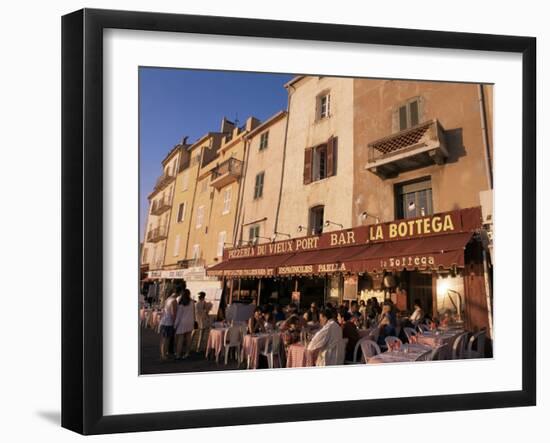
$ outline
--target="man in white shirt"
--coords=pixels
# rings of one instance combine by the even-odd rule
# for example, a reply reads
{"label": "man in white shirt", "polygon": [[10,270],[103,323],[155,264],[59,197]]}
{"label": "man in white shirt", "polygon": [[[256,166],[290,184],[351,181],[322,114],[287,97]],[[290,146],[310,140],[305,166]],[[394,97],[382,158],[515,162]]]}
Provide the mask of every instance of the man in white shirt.
{"label": "man in white shirt", "polygon": [[313,337],[307,348],[308,352],[313,352],[317,353],[316,366],[325,366],[338,364],[337,357],[337,349],[342,339],[342,328],[333,320],[333,311],[329,309],[323,309],[320,313],[320,323],[322,327]]}

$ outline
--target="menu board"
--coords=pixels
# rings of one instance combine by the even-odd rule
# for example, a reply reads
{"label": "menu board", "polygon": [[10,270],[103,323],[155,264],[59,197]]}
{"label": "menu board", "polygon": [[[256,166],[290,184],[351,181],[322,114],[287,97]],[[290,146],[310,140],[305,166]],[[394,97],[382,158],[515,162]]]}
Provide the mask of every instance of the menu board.
{"label": "menu board", "polygon": [[344,277],[344,289],[343,300],[356,300],[358,296],[358,279],[357,275],[352,275]]}

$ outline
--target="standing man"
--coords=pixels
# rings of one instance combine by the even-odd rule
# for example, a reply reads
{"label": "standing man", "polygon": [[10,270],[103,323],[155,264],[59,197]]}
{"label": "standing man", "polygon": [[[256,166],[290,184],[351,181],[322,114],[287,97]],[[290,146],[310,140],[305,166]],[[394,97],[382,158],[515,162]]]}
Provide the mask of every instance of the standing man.
{"label": "standing man", "polygon": [[209,313],[213,305],[205,300],[206,294],[202,291],[198,293],[198,301],[195,305],[195,318],[197,325],[199,336],[197,344],[197,352],[199,352],[201,347],[201,343],[203,338],[204,333],[210,326]]}

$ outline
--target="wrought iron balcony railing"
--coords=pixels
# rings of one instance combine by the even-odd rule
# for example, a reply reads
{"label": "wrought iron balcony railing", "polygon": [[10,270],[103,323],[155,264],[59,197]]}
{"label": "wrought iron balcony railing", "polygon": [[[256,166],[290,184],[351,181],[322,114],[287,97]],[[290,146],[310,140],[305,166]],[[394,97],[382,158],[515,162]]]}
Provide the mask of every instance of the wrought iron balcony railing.
{"label": "wrought iron balcony railing", "polygon": [[442,164],[448,156],[443,129],[438,121],[434,119],[377,140],[368,144],[368,160],[367,169],[383,178],[393,177],[402,172],[433,164]]}
{"label": "wrought iron balcony railing", "polygon": [[155,243],[166,239],[167,238],[168,230],[165,226],[159,226],[161,227],[154,228],[148,232],[147,237],[147,241],[153,243]]}
{"label": "wrought iron balcony railing", "polygon": [[219,189],[228,184],[239,179],[242,174],[242,168],[243,162],[235,158],[230,158],[220,164],[212,170],[212,174],[211,185],[217,189]]}

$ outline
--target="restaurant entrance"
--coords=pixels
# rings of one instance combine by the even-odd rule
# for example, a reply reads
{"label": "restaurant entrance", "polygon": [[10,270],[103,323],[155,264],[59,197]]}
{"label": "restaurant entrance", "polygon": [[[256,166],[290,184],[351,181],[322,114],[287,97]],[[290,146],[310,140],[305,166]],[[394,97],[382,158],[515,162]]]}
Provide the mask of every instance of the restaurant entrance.
{"label": "restaurant entrance", "polygon": [[309,307],[311,303],[315,302],[319,306],[325,305],[327,286],[327,278],[323,276],[321,277],[301,277],[297,278],[298,282],[298,290],[300,293],[300,307],[304,308]]}

